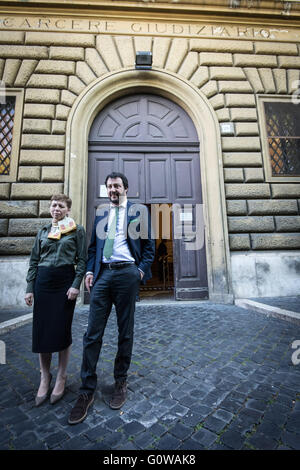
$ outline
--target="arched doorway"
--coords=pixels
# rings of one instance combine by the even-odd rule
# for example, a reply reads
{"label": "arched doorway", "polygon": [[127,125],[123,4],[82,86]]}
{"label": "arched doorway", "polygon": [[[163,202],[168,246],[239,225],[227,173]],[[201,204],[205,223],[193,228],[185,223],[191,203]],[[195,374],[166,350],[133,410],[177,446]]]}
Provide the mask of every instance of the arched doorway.
{"label": "arched doorway", "polygon": [[131,68],[111,72],[98,78],[82,91],[74,103],[68,118],[66,134],[65,169],[65,179],[64,190],[72,199],[72,214],[79,223],[86,224],[88,174],[88,137],[92,123],[101,109],[118,97],[145,91],[163,96],[179,104],[191,117],[197,130],[201,147],[200,157],[206,234],[206,249],[209,295],[209,299],[217,302],[232,303],[233,299],[231,277],[231,267],[226,212],[225,194],[222,161],[221,139],[218,119],[214,110],[206,96],[193,84],[176,74],[165,70],[154,68],[148,73],[141,73]]}
{"label": "arched doorway", "polygon": [[[104,183],[106,175],[113,171],[125,173],[129,181],[128,198],[133,202],[147,204],[151,212],[153,222],[156,226],[155,236],[158,256],[162,238],[166,240],[163,254],[156,257],[153,267],[153,278],[146,288],[156,292],[174,289],[175,298],[179,300],[208,298],[208,291],[204,228],[203,217],[200,222],[195,220],[199,214],[198,208],[202,203],[202,194],[200,168],[198,135],[191,119],[181,107],[172,101],[157,95],[142,93],[120,98],[106,106],[94,119],[89,134],[88,190],[87,199],[87,233],[89,239],[97,206],[103,202],[107,202]],[[203,232],[201,245],[195,248],[196,230]]]}

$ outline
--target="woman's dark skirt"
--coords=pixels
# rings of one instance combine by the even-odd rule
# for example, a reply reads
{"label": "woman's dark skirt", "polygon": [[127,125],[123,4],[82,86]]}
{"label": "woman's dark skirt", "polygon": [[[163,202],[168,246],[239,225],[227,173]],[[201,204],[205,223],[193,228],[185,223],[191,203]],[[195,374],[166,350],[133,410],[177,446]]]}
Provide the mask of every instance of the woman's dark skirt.
{"label": "woman's dark skirt", "polygon": [[62,351],[72,344],[72,336],[71,331],[73,316],[76,300],[68,300],[66,293],[72,285],[74,279],[75,273],[74,267],[69,265],[60,267],[46,267],[42,266],[38,267],[37,276],[35,280],[34,293],[33,322],[32,345],[32,351],[36,353],[49,353]]}

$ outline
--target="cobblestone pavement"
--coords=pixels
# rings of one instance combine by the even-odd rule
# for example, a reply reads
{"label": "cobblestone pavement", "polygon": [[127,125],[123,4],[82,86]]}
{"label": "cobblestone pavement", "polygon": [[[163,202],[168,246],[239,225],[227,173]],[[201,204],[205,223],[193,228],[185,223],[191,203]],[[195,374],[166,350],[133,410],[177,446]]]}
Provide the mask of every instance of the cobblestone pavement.
{"label": "cobblestone pavement", "polygon": [[[95,401],[85,422],[71,427],[67,422],[68,414],[77,397],[82,351],[82,337],[87,323],[88,307],[76,308],[73,326],[73,345],[65,397],[54,406],[47,402],[37,409],[33,403],[39,380],[38,355],[31,353],[31,323],[0,336],[6,347],[6,364],[0,365],[0,449],[83,449],[126,450],[149,449],[168,450],[235,449],[300,449],[300,364],[293,364],[300,355],[291,345],[300,338],[300,327],[279,319],[272,318],[231,305],[219,305],[208,303],[149,305],[137,304],[134,351],[129,376],[129,397],[122,410],[111,410],[105,403],[113,382],[112,370],[116,348],[117,327],[114,312],[109,319],[98,367],[99,383]],[[53,372],[57,371],[57,355],[54,355]]]}

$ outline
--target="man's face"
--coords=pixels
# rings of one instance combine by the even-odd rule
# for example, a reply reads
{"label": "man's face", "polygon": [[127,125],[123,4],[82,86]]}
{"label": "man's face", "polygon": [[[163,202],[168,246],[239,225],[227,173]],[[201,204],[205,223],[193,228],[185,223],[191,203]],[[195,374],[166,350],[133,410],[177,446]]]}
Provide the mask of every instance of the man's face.
{"label": "man's face", "polygon": [[121,204],[124,200],[126,196],[128,189],[125,189],[121,178],[117,177],[118,178],[108,178],[106,185],[107,191],[108,196],[112,204],[117,205]]}

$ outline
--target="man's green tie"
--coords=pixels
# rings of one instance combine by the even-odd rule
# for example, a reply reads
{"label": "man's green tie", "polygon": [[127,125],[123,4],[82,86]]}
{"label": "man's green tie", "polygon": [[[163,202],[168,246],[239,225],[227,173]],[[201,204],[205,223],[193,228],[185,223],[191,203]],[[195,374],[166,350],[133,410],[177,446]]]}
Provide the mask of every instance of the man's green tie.
{"label": "man's green tie", "polygon": [[112,256],[115,237],[118,219],[119,207],[114,207],[115,211],[115,213],[109,229],[107,237],[105,241],[103,253],[103,254],[107,260],[108,259]]}

